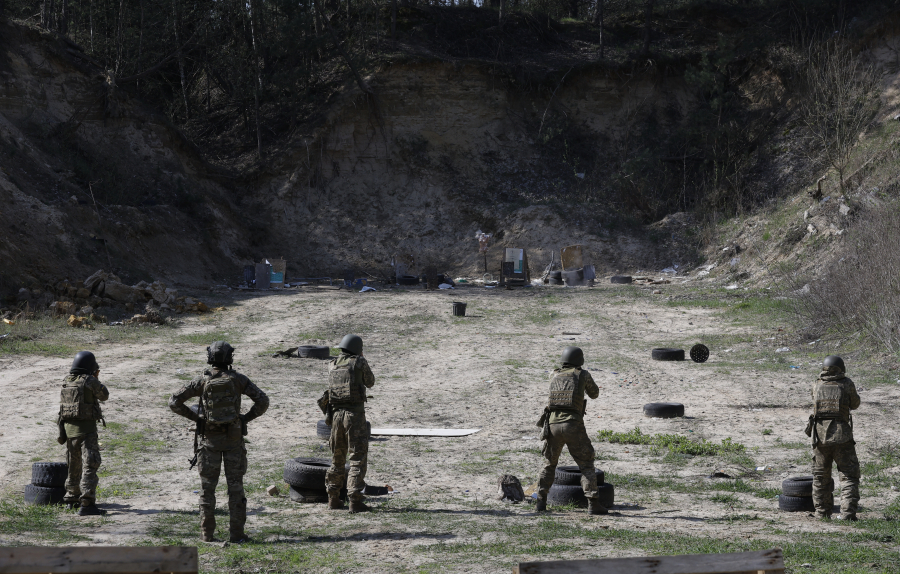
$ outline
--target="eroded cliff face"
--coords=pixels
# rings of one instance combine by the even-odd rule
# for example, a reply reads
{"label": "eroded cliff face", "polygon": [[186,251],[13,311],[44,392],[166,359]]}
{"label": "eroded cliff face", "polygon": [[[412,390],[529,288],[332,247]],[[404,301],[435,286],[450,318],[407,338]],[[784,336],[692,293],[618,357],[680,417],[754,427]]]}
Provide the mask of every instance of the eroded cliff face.
{"label": "eroded cliff face", "polygon": [[[256,190],[254,208],[270,213],[271,242],[291,254],[304,272],[349,269],[383,270],[393,258],[433,265],[460,273],[480,273],[483,263],[474,238],[477,229],[496,234],[488,269],[497,273],[502,246],[528,248],[533,272],[539,272],[550,260],[550,252],[570,244],[584,244],[599,272],[667,264],[686,256],[685,246],[665,240],[653,245],[636,234],[606,232],[576,198],[565,207],[544,202],[562,188],[578,188],[578,166],[564,157],[550,157],[542,142],[561,120],[618,146],[637,109],[679,110],[690,104],[680,78],[620,77],[598,70],[569,74],[554,88],[524,92],[487,66],[433,62],[390,66],[368,80],[377,96],[371,99],[352,88],[333,108],[323,126],[292,153],[274,160],[274,176]],[[534,197],[533,205],[523,205],[522,197]]]}

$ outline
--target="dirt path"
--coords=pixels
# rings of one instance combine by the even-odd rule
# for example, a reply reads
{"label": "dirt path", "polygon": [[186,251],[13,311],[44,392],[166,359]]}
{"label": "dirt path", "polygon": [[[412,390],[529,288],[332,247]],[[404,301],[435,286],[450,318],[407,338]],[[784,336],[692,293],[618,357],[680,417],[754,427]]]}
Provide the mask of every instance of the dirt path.
{"label": "dirt path", "polygon": [[[249,445],[250,468],[245,480],[251,513],[247,528],[262,544],[241,548],[200,545],[206,571],[433,571],[504,572],[518,560],[640,554],[657,547],[657,532],[703,540],[779,542],[819,531],[839,533],[846,526],[809,521],[803,513],[779,513],[773,490],[785,476],[808,473],[809,451],[802,431],[810,402],[809,389],[824,349],[809,348],[809,354],[775,352],[777,326],[759,326],[762,317],[740,311],[740,297],[719,305],[718,296],[672,285],[662,297],[634,287],[605,286],[591,289],[540,288],[509,291],[468,288],[453,292],[391,291],[362,294],[344,291],[294,291],[279,294],[220,296],[225,312],[189,318],[176,328],[147,329],[142,339],[123,344],[100,344],[95,350],[111,395],[105,410],[109,427],[101,432],[104,462],[99,502],[111,511],[103,521],[60,513],[58,528],[70,538],[49,537],[44,543],[197,544],[197,474],[187,470],[192,438],[187,421],[173,415],[166,406],[169,395],[203,368],[207,343],[227,337],[237,349],[235,365],[270,395],[272,407],[250,426]],[[371,499],[377,511],[365,516],[327,512],[324,505],[298,505],[288,501],[279,475],[289,456],[328,456],[326,445],[314,435],[326,363],[314,360],[271,358],[271,352],[309,342],[334,345],[346,331],[361,334],[376,380],[366,414],[374,427],[474,427],[482,430],[465,438],[383,437],[371,441],[368,483],[393,485],[396,495]],[[586,425],[598,454],[598,465],[615,485],[617,506],[609,517],[591,518],[570,509],[537,517],[528,504],[510,505],[495,500],[497,476],[513,473],[527,486],[535,481],[541,462],[535,422],[545,402],[547,379],[564,346],[581,345],[600,391],[599,400],[589,402]],[[62,460],[64,453],[54,440],[58,385],[71,359],[51,357],[0,357],[3,427],[0,431],[0,490],[6,500],[16,500],[29,479],[31,460]],[[898,442],[898,431],[892,425],[900,387],[868,384],[849,364],[850,374],[862,388],[863,406],[854,417],[861,461],[875,461],[877,447]],[[742,456],[677,456],[642,446],[601,442],[595,437],[601,429],[625,432],[639,427],[643,433],[675,433],[717,442],[730,438],[747,447]],[[662,345],[687,347],[703,340],[713,349],[709,363],[650,361],[649,348]],[[665,420],[643,418],[641,406],[648,401],[677,401],[686,404],[685,418]],[[884,481],[868,485],[864,476],[862,517],[883,507],[894,498]],[[34,534],[0,533],[2,544],[34,543]],[[468,302],[468,318],[452,318],[449,309],[453,300]],[[705,477],[717,470],[742,479],[713,481]],[[895,481],[897,465],[879,469],[880,477]],[[265,496],[268,484],[279,484],[281,498]]]}

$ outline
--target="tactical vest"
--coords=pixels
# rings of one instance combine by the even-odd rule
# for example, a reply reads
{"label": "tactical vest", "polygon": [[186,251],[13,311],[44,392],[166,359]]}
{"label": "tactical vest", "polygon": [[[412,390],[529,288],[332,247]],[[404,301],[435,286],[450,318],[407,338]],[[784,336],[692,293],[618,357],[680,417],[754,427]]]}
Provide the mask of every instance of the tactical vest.
{"label": "tactical vest", "polygon": [[207,424],[214,428],[227,426],[239,419],[240,411],[240,393],[237,380],[228,370],[205,376],[202,398],[204,414]]}
{"label": "tactical vest", "polygon": [[86,387],[85,383],[90,375],[68,376],[62,386],[60,398],[60,409],[59,414],[63,421],[86,420],[100,420],[103,415],[99,404],[95,399],[92,390]]}
{"label": "tactical vest", "polygon": [[548,406],[552,410],[556,409],[569,410],[582,413],[584,409],[584,386],[580,377],[582,370],[579,368],[571,369],[558,369],[551,380]]}
{"label": "tactical vest", "polygon": [[353,357],[345,364],[337,365],[338,358],[330,367],[329,374],[329,403],[337,407],[361,405],[365,403],[365,393],[362,383],[357,380],[356,371],[357,358]]}
{"label": "tactical vest", "polygon": [[843,390],[843,386],[837,382],[827,381],[819,381],[816,387],[816,392],[814,401],[814,415],[817,420],[840,420],[850,423],[850,411],[849,398]]}

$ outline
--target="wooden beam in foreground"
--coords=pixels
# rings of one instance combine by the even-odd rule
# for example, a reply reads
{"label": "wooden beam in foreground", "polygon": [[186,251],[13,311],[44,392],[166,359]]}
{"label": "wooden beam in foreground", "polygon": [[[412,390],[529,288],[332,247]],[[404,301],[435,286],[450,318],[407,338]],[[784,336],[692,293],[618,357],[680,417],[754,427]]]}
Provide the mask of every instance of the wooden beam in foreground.
{"label": "wooden beam in foreground", "polygon": [[166,546],[160,547],[76,546],[74,547],[0,547],[0,574],[85,574],[89,573],[106,574],[198,574],[198,552],[196,547],[184,547]]}
{"label": "wooden beam in foreground", "polygon": [[710,554],[599,559],[566,561],[529,562],[521,563],[513,569],[514,574],[784,574],[784,566],[781,549],[777,548],[763,551],[723,554]]}

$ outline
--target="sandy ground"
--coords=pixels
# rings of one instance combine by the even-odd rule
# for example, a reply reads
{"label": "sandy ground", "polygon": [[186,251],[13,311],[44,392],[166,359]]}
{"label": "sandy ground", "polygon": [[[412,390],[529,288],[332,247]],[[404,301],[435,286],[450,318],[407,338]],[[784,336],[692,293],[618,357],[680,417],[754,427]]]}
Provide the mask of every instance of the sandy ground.
{"label": "sandy ground", "polygon": [[[601,393],[589,404],[585,423],[597,451],[598,464],[616,483],[616,505],[609,517],[587,518],[583,511],[567,509],[550,513],[558,523],[597,528],[657,531],[717,539],[783,538],[789,533],[834,532],[846,526],[811,521],[802,513],[779,513],[776,499],[742,492],[714,501],[707,475],[719,470],[760,488],[778,488],[783,477],[808,473],[809,450],[802,432],[810,403],[809,390],[827,348],[776,354],[775,348],[791,343],[763,318],[730,311],[739,297],[718,307],[687,304],[686,298],[718,296],[672,285],[660,296],[633,286],[603,286],[590,289],[538,288],[509,291],[471,287],[449,292],[396,290],[362,293],[319,289],[262,294],[202,294],[206,301],[227,306],[221,313],[183,318],[177,327],[144,327],[130,343],[99,342],[94,348],[111,396],[104,410],[110,427],[100,431],[104,452],[99,503],[110,511],[105,519],[84,519],[62,512],[58,528],[74,536],[63,543],[122,544],[201,544],[201,559],[206,571],[439,571],[498,572],[524,560],[643,554],[641,548],[596,542],[578,551],[484,552],[491,542],[509,540],[506,524],[538,524],[530,504],[511,505],[497,500],[496,477],[509,472],[527,485],[535,482],[541,463],[535,422],[545,403],[548,377],[565,345],[581,345]],[[238,349],[235,364],[271,397],[270,411],[251,424],[248,444],[250,468],[245,480],[250,510],[247,530],[261,541],[294,542],[299,558],[290,559],[291,543],[239,560],[232,550],[202,544],[197,537],[197,474],[187,470],[192,440],[191,425],[167,409],[167,397],[204,366],[206,344],[224,336]],[[329,511],[323,506],[288,502],[280,473],[287,456],[328,456],[326,445],[315,436],[316,421],[322,418],[315,403],[324,386],[325,361],[270,357],[273,351],[307,343],[335,345],[346,331],[361,334],[377,382],[366,410],[373,427],[480,427],[479,433],[463,438],[385,437],[371,441],[367,483],[393,485],[397,494],[370,499],[377,511],[364,516]],[[64,460],[64,450],[54,442],[58,384],[69,367],[70,357],[0,356],[3,427],[0,431],[0,491],[6,501],[19,501],[33,460]],[[665,456],[642,446],[611,444],[595,439],[598,430],[627,431],[637,427],[646,433],[676,433],[715,441],[730,438],[747,446],[746,459]],[[853,419],[864,465],[872,448],[899,442],[894,420],[900,385],[867,383],[849,366],[864,403]],[[703,341],[713,350],[708,363],[650,361],[651,347],[688,346]],[[641,406],[650,401],[684,402],[686,417],[662,421],[643,417]],[[894,496],[868,486],[863,478],[863,515],[876,515]],[[689,486],[671,491],[637,486],[639,476]],[[30,535],[0,534],[0,544],[47,543]],[[467,302],[468,318],[451,317],[451,301]],[[473,553],[446,551],[450,544],[476,544]],[[264,493],[267,485],[277,483],[283,494],[275,499]],[[220,483],[220,507],[227,499]]]}

